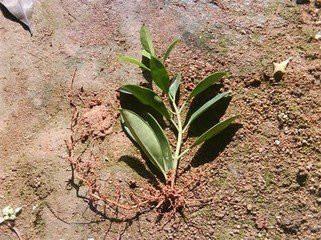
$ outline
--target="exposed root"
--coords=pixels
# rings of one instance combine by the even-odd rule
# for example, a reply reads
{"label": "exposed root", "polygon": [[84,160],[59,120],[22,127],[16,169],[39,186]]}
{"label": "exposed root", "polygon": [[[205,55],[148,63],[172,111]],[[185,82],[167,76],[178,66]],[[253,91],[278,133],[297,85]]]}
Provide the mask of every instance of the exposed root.
{"label": "exposed root", "polygon": [[[115,179],[108,179],[108,188],[100,183],[97,173],[98,165],[97,167],[98,158],[93,150],[95,146],[100,144],[105,135],[99,135],[98,132],[103,133],[108,133],[105,128],[97,132],[96,129],[90,129],[90,131],[86,131],[86,138],[84,139],[83,131],[79,128],[84,121],[84,115],[89,111],[84,111],[84,107],[98,109],[102,105],[102,101],[98,100],[96,95],[92,96],[85,93],[83,89],[75,91],[73,85],[76,73],[76,71],[72,80],[68,97],[72,113],[70,128],[71,134],[68,140],[65,141],[67,150],[67,161],[71,164],[72,174],[70,184],[77,189],[77,195],[80,188],[85,188],[86,192],[85,196],[80,196],[86,201],[103,217],[113,220],[117,222],[131,221],[147,211],[154,210],[158,213],[160,218],[169,220],[173,218],[177,212],[181,213],[189,204],[197,202],[209,202],[213,199],[201,199],[188,197],[195,188],[200,185],[200,180],[204,175],[199,172],[187,177],[185,173],[178,175],[178,179],[174,179],[174,174],[170,173],[168,179],[170,179],[166,184],[158,182],[156,187],[150,185],[143,188],[129,187],[123,190]],[[107,119],[111,121],[106,115],[102,120]],[[176,184],[180,179],[183,184]],[[101,127],[101,125],[94,124],[90,125]]]}

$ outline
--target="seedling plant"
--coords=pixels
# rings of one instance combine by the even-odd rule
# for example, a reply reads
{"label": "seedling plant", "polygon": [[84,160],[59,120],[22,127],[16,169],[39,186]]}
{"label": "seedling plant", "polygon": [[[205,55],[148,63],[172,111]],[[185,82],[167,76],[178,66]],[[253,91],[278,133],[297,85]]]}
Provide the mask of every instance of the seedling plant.
{"label": "seedling plant", "polygon": [[[192,100],[215,84],[219,83],[222,78],[227,76],[227,72],[216,72],[203,79],[191,92],[185,101],[180,101],[179,96],[179,90],[182,83],[182,78],[181,74],[177,74],[171,78],[169,73],[164,63],[179,40],[175,40],[168,48],[162,57],[158,57],[154,48],[151,36],[149,31],[144,25],[140,31],[140,37],[142,48],[142,61],[128,56],[122,56],[120,60],[137,65],[143,72],[149,76],[155,90],[137,85],[126,85],[120,88],[121,94],[128,94],[134,97],[143,105],[150,107],[161,116],[160,120],[148,112],[144,112],[132,111],[128,109],[121,109],[121,119],[123,127],[127,134],[139,147],[147,157],[149,162],[160,172],[163,178],[160,188],[159,199],[154,199],[153,203],[158,210],[172,213],[182,209],[187,202],[183,194],[184,189],[176,186],[179,174],[179,167],[181,162],[186,160],[187,154],[194,148],[202,144],[215,136],[225,129],[234,122],[237,116],[231,117],[216,124],[192,141],[192,144],[187,145],[189,136],[188,132],[192,124],[208,110],[223,99],[231,96],[230,92],[219,93],[196,110],[192,114],[186,115],[187,110],[189,110]],[[175,136],[175,141],[169,141],[168,136],[168,132],[166,126],[169,126]],[[163,121],[167,123],[164,128]]]}
{"label": "seedling plant", "polygon": [[[136,188],[135,184],[127,189],[123,189],[118,182],[109,179],[109,187],[106,188],[105,183],[101,183],[97,168],[97,159],[91,147],[97,144],[98,138],[92,139],[83,150],[81,138],[77,135],[83,105],[92,106],[93,101],[87,97],[82,89],[78,92],[72,89],[76,71],[73,77],[70,90],[68,95],[72,113],[70,128],[72,134],[66,144],[68,154],[67,159],[71,165],[72,173],[70,185],[75,187],[78,195],[81,187],[86,187],[84,199],[89,203],[91,207],[97,210],[104,216],[112,214],[112,218],[116,221],[131,221],[144,212],[154,209],[162,216],[167,215],[170,219],[175,213],[180,212],[188,205],[193,205],[197,202],[209,201],[213,198],[202,199],[193,197],[192,191],[198,184],[205,173],[200,171],[196,174],[187,174],[186,168],[181,168],[182,162],[186,166],[191,158],[192,150],[220,133],[236,120],[236,116],[231,117],[216,124],[194,139],[190,138],[189,131],[193,123],[206,112],[224,99],[231,96],[230,92],[219,93],[196,110],[191,111],[191,104],[193,100],[219,82],[222,78],[227,76],[227,72],[216,72],[203,79],[189,94],[184,102],[180,97],[180,87],[184,85],[181,74],[174,75],[169,73],[165,65],[166,60],[179,40],[175,40],[161,57],[156,54],[150,34],[147,28],[142,26],[140,33],[142,61],[128,56],[122,56],[121,60],[138,66],[149,81],[149,88],[131,84],[120,87],[119,91],[125,96],[129,95],[137,99],[140,107],[130,110],[126,102],[121,102],[123,107],[120,111],[121,121],[123,128],[129,137],[141,151],[143,155],[156,171],[152,171],[156,180],[155,184],[147,184],[143,187]],[[152,111],[142,109],[152,109]]]}

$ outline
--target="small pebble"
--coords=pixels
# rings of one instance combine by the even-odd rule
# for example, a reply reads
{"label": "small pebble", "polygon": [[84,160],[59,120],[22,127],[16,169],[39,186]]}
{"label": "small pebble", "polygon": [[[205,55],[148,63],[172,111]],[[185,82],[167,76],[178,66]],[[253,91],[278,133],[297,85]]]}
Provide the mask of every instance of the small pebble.
{"label": "small pebble", "polygon": [[247,205],[247,209],[250,213],[253,209],[253,206],[250,204]]}
{"label": "small pebble", "polygon": [[321,0],[315,0],[315,5],[317,8],[321,8]]}
{"label": "small pebble", "polygon": [[319,226],[314,226],[310,228],[310,230],[312,233],[316,233],[320,231],[321,229],[321,227]]}

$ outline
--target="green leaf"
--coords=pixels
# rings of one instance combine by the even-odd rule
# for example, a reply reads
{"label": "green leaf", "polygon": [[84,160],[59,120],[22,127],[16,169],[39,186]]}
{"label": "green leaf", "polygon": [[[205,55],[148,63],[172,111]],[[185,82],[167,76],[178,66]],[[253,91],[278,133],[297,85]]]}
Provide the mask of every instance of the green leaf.
{"label": "green leaf", "polygon": [[172,150],[170,146],[169,142],[164,132],[159,124],[153,116],[149,114],[147,114],[145,120],[146,118],[146,120],[154,131],[158,139],[162,149],[163,153],[164,163],[163,161],[165,172],[167,172],[169,170],[174,168],[174,164],[172,154]]}
{"label": "green leaf", "polygon": [[165,62],[165,61],[169,56],[171,52],[176,45],[177,44],[182,40],[179,39],[175,39],[170,45],[165,53],[163,57],[163,61]]}
{"label": "green leaf", "polygon": [[161,144],[155,132],[149,124],[142,118],[134,112],[128,110],[122,109],[120,111],[126,126],[127,126],[135,140],[140,147],[147,156],[151,163],[164,175],[165,179],[167,178],[167,173],[164,167],[165,165],[165,161]]}
{"label": "green leaf", "polygon": [[172,117],[171,116],[166,107],[164,103],[160,97],[150,89],[135,85],[126,85],[120,88],[120,92],[128,94],[132,94],[134,96],[142,103],[151,107],[157,111],[168,120]]}
{"label": "green leaf", "polygon": [[185,127],[186,128],[194,121],[199,117],[201,116],[201,114],[208,110],[211,106],[220,100],[228,96],[230,96],[230,92],[225,92],[217,95],[213,98],[207,102],[192,114],[187,123]]}
{"label": "green leaf", "polygon": [[211,128],[199,137],[197,139],[192,146],[193,147],[202,143],[208,140],[218,134],[225,129],[231,124],[233,123],[238,116],[234,116],[226,120],[220,122]]}
{"label": "green leaf", "polygon": [[128,62],[136,65],[140,67],[141,68],[146,69],[144,70],[150,71],[150,69],[145,65],[138,60],[134,58],[127,56],[123,56],[119,57],[120,60],[124,62]]}
{"label": "green leaf", "polygon": [[175,78],[169,89],[169,94],[171,97],[174,102],[176,100],[176,96],[180,85],[181,83],[181,74],[178,74]]}
{"label": "green leaf", "polygon": [[[149,114],[148,113],[145,117],[146,120],[155,133],[158,138],[159,142],[160,143],[164,158],[164,165],[162,166],[166,173],[169,170],[174,168],[174,164],[172,154],[172,150],[170,146],[169,142],[164,132],[159,124],[153,116]],[[129,135],[131,139],[137,143],[134,136],[126,125],[122,115],[121,116],[121,123],[123,127],[125,132]]]}
{"label": "green leaf", "polygon": [[194,97],[200,93],[204,91],[208,88],[222,79],[223,77],[228,75],[228,73],[226,72],[217,72],[207,77],[198,84],[191,93],[190,95],[190,99]]}
{"label": "green leaf", "polygon": [[142,56],[147,57],[145,58],[151,59],[151,54],[145,50],[142,50],[141,52]]}
{"label": "green leaf", "polygon": [[123,118],[121,114],[120,120],[121,122],[121,124],[124,130],[129,136],[132,140],[136,142],[134,137],[132,133],[131,133],[129,128],[127,127]]}
{"label": "green leaf", "polygon": [[141,28],[140,33],[140,38],[143,49],[145,50],[152,55],[155,55],[155,53],[152,41],[151,35],[147,27],[143,25]]}
{"label": "green leaf", "polygon": [[152,55],[150,63],[151,73],[152,79],[159,88],[168,94],[170,82],[169,76],[165,67],[162,62],[153,56]]}

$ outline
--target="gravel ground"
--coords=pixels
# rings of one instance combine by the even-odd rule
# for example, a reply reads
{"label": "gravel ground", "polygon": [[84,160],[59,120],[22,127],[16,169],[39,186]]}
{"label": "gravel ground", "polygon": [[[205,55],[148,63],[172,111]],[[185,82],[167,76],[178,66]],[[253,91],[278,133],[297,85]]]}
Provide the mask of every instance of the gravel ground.
{"label": "gravel ground", "polygon": [[[17,221],[17,228],[25,239],[146,239],[321,239],[321,136],[321,82],[320,41],[314,38],[320,27],[320,11],[314,3],[302,4],[287,0],[245,1],[238,0],[206,1],[148,1],[96,0],[90,1],[38,0],[33,17],[33,37],[18,24],[0,16],[0,156],[0,208],[7,205],[22,206],[23,210]],[[140,48],[138,32],[143,22],[151,29],[157,48],[161,52],[175,36],[180,37],[184,41],[175,51],[168,62],[170,71],[183,71],[185,86],[191,86],[212,71],[228,70],[232,76],[224,82],[224,88],[232,90],[233,98],[225,116],[240,114],[239,122],[241,126],[225,133],[196,152],[197,158],[190,156],[194,170],[198,169],[209,173],[208,183],[197,191],[202,195],[215,195],[215,201],[201,209],[192,210],[187,213],[188,222],[177,219],[161,230],[155,230],[155,215],[147,214],[127,227],[122,224],[112,224],[108,221],[96,222],[100,219],[67,184],[71,174],[67,163],[63,158],[65,154],[64,140],[69,136],[68,126],[70,117],[67,94],[72,76],[76,68],[75,88],[83,87],[87,92],[95,92],[117,109],[115,90],[125,83],[138,83],[142,81],[139,70],[119,63],[117,57],[123,53],[136,56]],[[130,175],[135,175],[127,165],[117,162],[123,153],[132,153],[134,148],[115,124],[114,131],[104,142],[111,163],[105,168]],[[273,78],[273,62],[280,62],[292,57],[286,73],[280,81]],[[0,230],[0,239],[15,239],[15,235],[3,226]]]}

